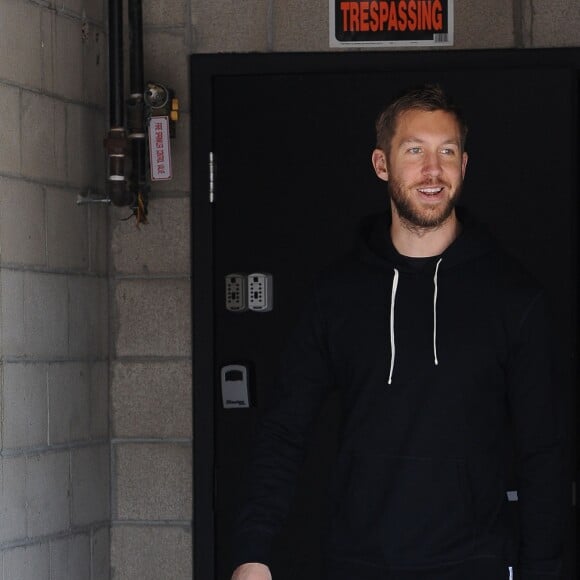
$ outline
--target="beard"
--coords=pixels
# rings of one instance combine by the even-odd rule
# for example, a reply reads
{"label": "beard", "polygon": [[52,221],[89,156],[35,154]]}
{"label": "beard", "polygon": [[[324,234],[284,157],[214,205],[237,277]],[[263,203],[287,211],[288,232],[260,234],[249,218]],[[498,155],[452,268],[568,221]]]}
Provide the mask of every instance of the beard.
{"label": "beard", "polygon": [[[462,185],[462,181],[458,184],[453,196],[447,199],[445,203],[433,207],[422,205],[419,201],[414,199],[407,191],[412,188],[407,188],[397,179],[391,178],[388,183],[388,192],[397,212],[403,223],[410,229],[432,229],[437,228],[443,224],[452,214],[460,196]],[[437,184],[422,183],[417,186],[413,186],[413,188],[433,186]],[[446,187],[450,187],[448,183],[443,183]]]}

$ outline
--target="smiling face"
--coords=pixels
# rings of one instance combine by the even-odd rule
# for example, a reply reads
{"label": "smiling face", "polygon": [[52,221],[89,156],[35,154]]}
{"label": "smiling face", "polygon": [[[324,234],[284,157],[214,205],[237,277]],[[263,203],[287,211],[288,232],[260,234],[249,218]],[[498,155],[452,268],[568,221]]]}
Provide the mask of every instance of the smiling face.
{"label": "smiling face", "polygon": [[461,190],[467,162],[467,155],[462,149],[459,123],[453,114],[441,110],[427,111],[419,109],[410,109],[400,114],[388,155],[382,149],[376,149],[373,153],[373,165],[379,178],[388,181],[394,218],[398,217],[405,226],[412,229],[431,229],[440,227],[448,220],[455,219],[454,208]]}

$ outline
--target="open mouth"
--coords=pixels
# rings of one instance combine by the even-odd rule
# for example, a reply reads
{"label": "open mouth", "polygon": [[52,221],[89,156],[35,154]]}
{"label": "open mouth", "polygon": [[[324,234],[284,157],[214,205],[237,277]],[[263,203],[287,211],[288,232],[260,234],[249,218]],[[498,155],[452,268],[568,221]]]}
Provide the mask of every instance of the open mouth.
{"label": "open mouth", "polygon": [[439,187],[422,187],[418,188],[418,190],[421,194],[430,196],[434,196],[442,192],[444,188],[441,186]]}

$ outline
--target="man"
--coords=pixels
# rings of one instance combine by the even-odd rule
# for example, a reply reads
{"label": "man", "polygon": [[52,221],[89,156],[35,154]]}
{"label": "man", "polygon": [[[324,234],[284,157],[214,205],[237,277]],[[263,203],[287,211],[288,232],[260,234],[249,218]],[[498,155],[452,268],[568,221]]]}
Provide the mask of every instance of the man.
{"label": "man", "polygon": [[[460,112],[437,85],[409,90],[386,108],[377,121],[377,146],[371,158],[377,176],[389,184],[390,212],[364,225],[357,255],[338,264],[323,278],[295,331],[282,361],[280,403],[264,418],[252,468],[248,496],[235,532],[234,551],[237,566],[232,580],[270,580],[269,551],[272,539],[283,523],[310,429],[330,388],[340,389],[343,413],[339,456],[329,492],[332,506],[325,549],[325,579],[340,580],[555,580],[560,578],[563,517],[563,459],[557,416],[557,389],[550,383],[549,336],[541,290],[516,262],[500,251],[486,233],[456,206],[467,165],[465,142],[467,128]],[[505,521],[506,487],[505,448],[513,438],[517,461],[520,530],[518,550],[512,550],[512,533]]]}

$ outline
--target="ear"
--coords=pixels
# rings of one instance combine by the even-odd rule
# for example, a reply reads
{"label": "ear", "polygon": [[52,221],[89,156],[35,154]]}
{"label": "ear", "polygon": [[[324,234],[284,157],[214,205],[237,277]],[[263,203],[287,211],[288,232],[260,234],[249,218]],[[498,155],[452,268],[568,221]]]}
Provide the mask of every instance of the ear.
{"label": "ear", "polygon": [[465,176],[468,159],[468,155],[465,151],[462,156],[462,178],[466,177]]}
{"label": "ear", "polygon": [[388,176],[387,160],[386,155],[383,150],[379,149],[375,149],[372,154],[372,163],[377,176],[384,181],[388,181],[389,177]]}

